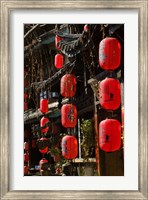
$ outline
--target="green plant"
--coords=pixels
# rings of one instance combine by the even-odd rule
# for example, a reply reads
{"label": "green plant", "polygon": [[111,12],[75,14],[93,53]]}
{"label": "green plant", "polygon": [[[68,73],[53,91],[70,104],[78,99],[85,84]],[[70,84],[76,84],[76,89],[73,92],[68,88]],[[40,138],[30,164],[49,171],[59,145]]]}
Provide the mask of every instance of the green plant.
{"label": "green plant", "polygon": [[53,156],[60,156],[61,154],[61,150],[59,148],[55,147],[51,147],[50,149],[49,147],[49,153]]}
{"label": "green plant", "polygon": [[[62,175],[62,165],[66,163],[67,162],[67,158],[66,160],[62,155],[60,146],[59,148],[55,146],[51,146],[53,147],[50,147],[48,153],[50,153],[53,158],[54,158],[55,163],[55,170],[57,175]],[[59,137],[52,138],[52,143],[56,144],[58,142],[60,145],[61,143],[61,141],[62,137],[66,135],[66,133],[59,133],[61,134],[57,135]],[[55,160],[56,159],[57,157],[57,160]]]}
{"label": "green plant", "polygon": [[94,129],[94,124],[92,119],[85,119],[87,120],[82,119],[81,128],[81,145],[82,157],[85,159],[89,159],[87,158],[92,157],[93,152],[95,147]]}

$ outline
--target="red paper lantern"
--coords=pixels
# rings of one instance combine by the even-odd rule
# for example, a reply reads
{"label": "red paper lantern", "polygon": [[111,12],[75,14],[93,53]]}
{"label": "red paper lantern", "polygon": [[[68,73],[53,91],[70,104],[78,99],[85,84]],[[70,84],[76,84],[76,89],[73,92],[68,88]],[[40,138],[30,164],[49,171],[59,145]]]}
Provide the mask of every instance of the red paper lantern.
{"label": "red paper lantern", "polygon": [[64,63],[63,55],[61,54],[57,54],[55,57],[54,64],[57,69],[59,69],[63,67],[63,61]]}
{"label": "red paper lantern", "polygon": [[119,149],[121,145],[121,125],[119,121],[114,119],[107,119],[102,121],[101,121],[99,125],[99,145],[101,149],[107,152],[111,152],[115,151]]}
{"label": "red paper lantern", "polygon": [[42,166],[46,163],[48,163],[48,160],[46,158],[42,158],[39,163],[40,170],[41,172]]}
{"label": "red paper lantern", "polygon": [[120,84],[119,81],[113,78],[107,78],[105,79],[99,83],[99,98],[100,104],[104,109],[111,110],[117,110],[115,109],[119,108],[121,101],[121,97],[120,92],[121,92],[120,88]]}
{"label": "red paper lantern", "polygon": [[[45,154],[48,152],[48,146],[43,149],[39,149],[40,153]],[[42,138],[39,140],[47,140],[47,138]]]}
{"label": "red paper lantern", "polygon": [[[49,121],[49,119],[44,117],[42,117],[40,121],[40,127],[44,127],[46,123],[50,122]],[[47,127],[41,130],[43,132],[41,133],[45,133],[48,132],[49,128],[50,127]]]}
{"label": "red paper lantern", "polygon": [[[41,159],[39,163],[40,169],[39,167],[40,171],[40,172],[44,172],[47,171],[50,165],[48,162],[49,161],[45,158],[42,158],[42,161]],[[44,173],[44,175],[45,175],[45,174]]]}
{"label": "red paper lantern", "polygon": [[24,102],[24,111],[28,110],[28,107],[26,102]]}
{"label": "red paper lantern", "polygon": [[76,79],[76,77],[74,75],[70,74],[68,74],[64,75],[61,79],[60,86],[60,92],[63,97],[65,97],[69,98],[74,96],[76,92],[76,82],[77,84]]}
{"label": "red paper lantern", "polygon": [[43,113],[47,113],[48,111],[48,100],[43,98],[43,99],[40,100],[40,111]]}
{"label": "red paper lantern", "polygon": [[29,171],[29,167],[28,166],[24,166],[24,175],[27,175]]}
{"label": "red paper lantern", "polygon": [[24,99],[27,99],[29,97],[27,93],[24,93]]}
{"label": "red paper lantern", "polygon": [[29,160],[29,153],[24,153],[24,162],[28,162]]}
{"label": "red paper lantern", "polygon": [[24,150],[27,151],[29,150],[29,142],[24,142]]}
{"label": "red paper lantern", "polygon": [[55,43],[56,49],[60,50],[59,43],[62,39],[62,38],[57,35],[55,37]]}
{"label": "red paper lantern", "polygon": [[75,105],[70,104],[66,104],[62,106],[61,111],[61,120],[62,126],[64,126],[66,128],[74,128],[76,126],[77,122],[77,110]]}
{"label": "red paper lantern", "polygon": [[48,147],[43,148],[45,149],[39,149],[40,153],[45,154],[48,152]]}
{"label": "red paper lantern", "polygon": [[39,167],[42,163],[48,163],[48,160],[46,158],[42,158],[39,163]]}
{"label": "red paper lantern", "polygon": [[84,31],[87,32],[89,31],[89,27],[86,23],[86,25],[84,25]]}
{"label": "red paper lantern", "polygon": [[99,64],[102,69],[107,70],[114,70],[119,67],[121,58],[121,46],[119,42],[116,38],[108,37],[104,39],[100,42],[99,49]]}
{"label": "red paper lantern", "polygon": [[61,147],[62,145],[62,153],[63,157],[65,157],[67,159],[73,159],[77,157],[78,151],[78,144],[77,140],[74,136],[68,135],[67,135],[63,137],[62,140]]}

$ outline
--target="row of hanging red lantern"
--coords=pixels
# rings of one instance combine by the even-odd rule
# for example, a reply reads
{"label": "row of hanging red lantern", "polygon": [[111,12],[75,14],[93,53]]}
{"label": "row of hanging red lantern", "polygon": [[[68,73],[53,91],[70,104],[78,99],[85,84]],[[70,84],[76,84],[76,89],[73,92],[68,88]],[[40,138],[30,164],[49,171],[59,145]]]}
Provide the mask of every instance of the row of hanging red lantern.
{"label": "row of hanging red lantern", "polygon": [[[75,105],[71,104],[66,104],[62,106],[61,111],[61,122],[63,127],[68,128],[74,128],[76,126],[77,120],[77,109]],[[66,74],[61,78],[60,87],[60,92],[63,97],[70,98],[74,96],[76,92],[76,77],[72,74]]]}
{"label": "row of hanging red lantern", "polygon": [[[121,145],[121,124],[118,120],[112,119],[105,119],[99,123],[99,146],[103,151],[107,152],[111,152],[115,151],[119,149]],[[108,71],[112,71],[116,69],[120,66],[121,54],[121,46],[119,42],[116,38],[108,37],[107,37],[100,42],[99,49],[99,64],[101,68]],[[103,80],[98,84],[99,88],[98,90],[99,94],[99,101],[102,108],[106,110],[110,110],[113,111],[119,108],[121,103],[121,94],[120,83],[117,79],[113,78],[106,78]]]}
{"label": "row of hanging red lantern", "polygon": [[[40,110],[43,114],[43,115],[47,113],[48,111],[48,99],[44,98],[43,97],[40,101]],[[50,120],[44,116],[43,116],[40,121],[40,127],[42,128],[43,127],[48,123],[49,123]],[[42,134],[44,134],[48,132],[49,128],[49,126],[47,126],[47,127],[41,130]]]}
{"label": "row of hanging red lantern", "polygon": [[[40,111],[41,111],[43,115],[47,113],[48,111],[48,99],[46,98],[42,98],[40,101]],[[41,128],[48,124],[50,121],[49,119],[44,116],[43,116],[40,121],[40,126]],[[41,129],[42,135],[42,139],[41,137],[40,141],[44,141],[48,139],[43,136],[49,131],[49,124],[48,126],[42,129]],[[44,154],[43,155],[47,153],[48,151],[48,146],[47,146],[43,149],[39,149],[40,153]]]}
{"label": "row of hanging red lantern", "polygon": [[[61,123],[63,127],[68,128],[73,128],[76,126],[77,122],[77,110],[76,106],[70,103],[62,106],[61,111]],[[67,135],[63,137],[61,142],[62,152],[62,156],[67,159],[73,159],[77,156],[78,152],[78,145],[76,137],[72,135]],[[66,74],[61,78],[60,85],[60,93],[63,97],[68,98],[74,97],[74,96],[76,92],[76,82],[77,84],[76,77],[72,74]],[[63,67],[64,59],[63,55],[59,53],[55,56],[54,64],[57,69],[59,69]],[[59,49],[60,51],[59,42],[64,38],[60,38],[60,37],[56,35],[55,40],[55,45],[58,51]]]}
{"label": "row of hanging red lantern", "polygon": [[[56,53],[54,60],[54,64],[57,69],[59,69],[63,67],[64,60],[63,55],[58,53],[57,55]],[[40,111],[44,114],[48,112],[48,100],[44,98],[45,99],[41,99],[40,104]],[[50,122],[51,121],[47,118],[43,116],[40,121],[40,127],[44,127],[46,124]],[[58,50],[60,50],[59,45],[59,41],[60,43],[61,39],[60,37],[56,35],[55,40],[55,45]],[[39,149],[39,150],[43,155],[47,153],[48,151],[48,146],[43,149]],[[45,135],[49,130],[49,126],[48,126],[40,131],[43,133],[41,134]],[[41,141],[44,141],[48,139],[43,137],[39,140]],[[42,161],[49,162],[46,160],[44,160],[44,157],[41,161],[42,163]]]}
{"label": "row of hanging red lantern", "polygon": [[[73,128],[76,126],[77,122],[77,110],[76,106],[70,103],[62,106],[61,111],[61,123],[63,127],[68,128]],[[62,138],[61,146],[62,148],[62,155],[67,159],[75,159],[78,153],[78,145],[76,137],[72,135],[67,135]],[[72,74],[66,74],[61,78],[60,87],[60,92],[63,97],[69,98],[73,97],[76,93],[76,77]]]}
{"label": "row of hanging red lantern", "polygon": [[[76,126],[77,122],[77,109],[75,105],[71,104],[66,104],[62,106],[61,111],[61,120],[62,126],[64,126],[66,128],[74,128]],[[61,78],[60,87],[60,92],[63,97],[70,98],[74,96],[76,92],[76,83],[77,85],[76,77],[72,74],[66,74]]]}
{"label": "row of hanging red lantern", "polygon": [[[54,65],[57,69],[61,69],[63,67],[64,61],[64,57],[61,53],[57,53],[55,56],[54,61]],[[62,38],[57,35],[55,37],[55,46],[57,50],[60,50],[59,43],[62,39]]]}

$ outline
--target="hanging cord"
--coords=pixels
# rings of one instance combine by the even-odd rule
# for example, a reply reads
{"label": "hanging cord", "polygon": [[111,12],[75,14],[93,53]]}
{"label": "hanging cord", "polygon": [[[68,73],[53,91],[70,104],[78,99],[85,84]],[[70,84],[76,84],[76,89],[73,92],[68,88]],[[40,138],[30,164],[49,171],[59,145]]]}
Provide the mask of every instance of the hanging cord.
{"label": "hanging cord", "polygon": [[93,79],[94,75],[92,71],[90,63],[89,64],[88,59],[85,54],[84,52],[82,55],[83,56],[83,60],[84,64],[87,68],[89,71],[91,79],[92,77]]}

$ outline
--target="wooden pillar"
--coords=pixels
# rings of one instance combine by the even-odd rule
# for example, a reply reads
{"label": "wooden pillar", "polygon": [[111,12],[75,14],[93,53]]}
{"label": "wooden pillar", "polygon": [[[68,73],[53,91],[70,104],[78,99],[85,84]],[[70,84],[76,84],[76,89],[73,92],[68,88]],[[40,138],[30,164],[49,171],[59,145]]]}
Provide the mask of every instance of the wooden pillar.
{"label": "wooden pillar", "polygon": [[94,95],[94,107],[95,105],[94,114],[94,123],[95,137],[95,148],[96,162],[96,167],[98,175],[99,177],[100,175],[100,165],[99,150],[99,139],[98,124],[98,115],[97,111],[96,98],[95,93]]}

